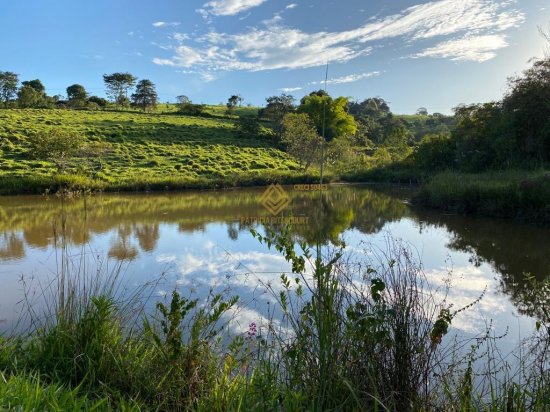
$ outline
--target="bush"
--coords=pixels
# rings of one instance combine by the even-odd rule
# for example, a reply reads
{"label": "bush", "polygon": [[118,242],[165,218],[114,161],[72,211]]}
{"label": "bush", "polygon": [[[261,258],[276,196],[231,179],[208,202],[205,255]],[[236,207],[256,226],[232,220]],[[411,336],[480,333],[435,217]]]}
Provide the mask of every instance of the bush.
{"label": "bush", "polygon": [[241,137],[257,137],[261,130],[258,116],[240,116],[236,122],[236,126],[239,133]]}
{"label": "bush", "polygon": [[35,159],[48,160],[54,163],[59,171],[63,171],[66,167],[70,159],[78,154],[83,144],[83,138],[74,132],[70,132],[60,129],[51,129],[41,131],[29,138],[29,155]]}
{"label": "bush", "polygon": [[97,104],[99,107],[104,108],[108,105],[108,101],[106,99],[96,96],[92,96],[88,98],[88,102]]}
{"label": "bush", "polygon": [[98,104],[94,102],[88,102],[88,104],[86,106],[88,110],[95,111],[100,110],[101,106]]}
{"label": "bush", "polygon": [[179,108],[177,112],[183,115],[194,116],[200,116],[204,113],[205,107],[205,105],[198,104],[194,104],[190,102],[188,103],[182,103],[178,105]]}
{"label": "bush", "polygon": [[419,146],[413,156],[413,159],[417,166],[423,170],[439,171],[452,168],[455,162],[455,154],[452,141],[451,142],[450,136],[443,134],[427,134],[421,141]]}

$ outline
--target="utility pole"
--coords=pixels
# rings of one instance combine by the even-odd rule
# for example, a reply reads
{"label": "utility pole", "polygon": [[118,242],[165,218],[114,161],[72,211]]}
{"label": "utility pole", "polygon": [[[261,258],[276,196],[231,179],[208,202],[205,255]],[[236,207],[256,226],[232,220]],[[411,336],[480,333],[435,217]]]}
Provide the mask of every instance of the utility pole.
{"label": "utility pole", "polygon": [[[323,119],[322,132],[321,153],[320,176],[320,185],[324,184],[323,183],[324,163],[324,150],[325,140],[326,106],[326,100],[323,96]],[[326,71],[325,76],[324,89],[325,93],[327,92],[328,72],[329,63],[327,59]]]}

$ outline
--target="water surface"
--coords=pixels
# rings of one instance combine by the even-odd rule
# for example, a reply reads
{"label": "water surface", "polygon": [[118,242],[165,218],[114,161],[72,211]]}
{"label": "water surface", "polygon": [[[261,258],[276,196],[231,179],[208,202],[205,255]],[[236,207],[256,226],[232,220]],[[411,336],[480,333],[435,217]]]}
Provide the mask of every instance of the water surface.
{"label": "water surface", "polygon": [[[211,290],[225,290],[241,296],[242,308],[237,328],[266,316],[273,300],[265,285],[278,286],[280,273],[290,269],[282,256],[258,242],[250,233],[251,227],[263,232],[265,223],[274,216],[262,203],[263,188],[238,190],[159,194],[103,195],[83,198],[61,199],[55,196],[17,197],[0,197],[0,331],[11,331],[25,309],[24,301],[32,301],[41,308],[40,294],[60,271],[60,238],[65,239],[75,273],[93,272],[100,264],[104,272],[115,270],[118,262],[123,262],[124,279],[128,288],[161,279],[154,286],[155,299],[160,299],[174,287],[203,296]],[[429,280],[435,285],[442,284],[451,272],[452,288],[448,299],[457,308],[470,302],[487,290],[481,302],[452,323],[456,329],[469,336],[482,333],[490,322],[496,334],[507,333],[507,342],[511,345],[534,330],[532,318],[540,309],[540,302],[533,302],[524,278],[525,271],[541,279],[550,274],[550,230],[503,220],[451,215],[411,207],[407,201],[411,194],[408,190],[383,190],[367,186],[343,186],[336,185],[321,193],[285,187],[290,203],[278,216],[293,219],[291,229],[296,238],[311,243],[320,242],[326,252],[345,244],[346,253],[360,258],[385,249],[390,238],[406,241],[421,262]]]}

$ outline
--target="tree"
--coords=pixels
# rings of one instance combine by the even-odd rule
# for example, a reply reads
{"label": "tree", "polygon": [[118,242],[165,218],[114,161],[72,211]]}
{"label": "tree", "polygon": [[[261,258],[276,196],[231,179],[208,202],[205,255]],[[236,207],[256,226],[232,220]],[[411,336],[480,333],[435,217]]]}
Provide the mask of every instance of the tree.
{"label": "tree", "polygon": [[502,102],[503,108],[504,122],[508,122],[509,129],[512,133],[512,138],[516,147],[525,159],[539,163],[550,161],[550,55],[548,57],[534,61],[531,67],[523,72],[522,76],[510,79],[509,84],[509,90]]}
{"label": "tree", "polygon": [[87,96],[87,93],[85,89],[82,85],[78,84],[73,84],[66,89],[67,93],[68,100],[86,100]]}
{"label": "tree", "polygon": [[45,88],[41,81],[38,79],[34,79],[36,80],[24,81],[22,83],[23,86],[28,86],[32,88],[37,92],[42,95],[45,95]]}
{"label": "tree", "polygon": [[389,152],[391,153],[394,160],[401,160],[413,151],[408,144],[413,137],[410,131],[401,120],[390,114],[380,121],[382,135],[378,140],[379,143],[388,148]]}
{"label": "tree", "polygon": [[106,99],[96,96],[92,96],[88,98],[88,102],[97,104],[99,107],[103,108],[107,106],[108,102]]}
{"label": "tree", "polygon": [[242,103],[243,99],[240,95],[234,95],[230,96],[226,104],[227,108],[230,113],[233,112],[236,107]]}
{"label": "tree", "polygon": [[417,115],[426,116],[428,115],[428,111],[425,107],[421,107],[417,109],[416,113]]}
{"label": "tree", "polygon": [[270,120],[280,123],[286,114],[294,111],[294,103],[295,99],[292,95],[282,94],[279,96],[273,96],[266,98],[267,105],[262,111],[262,116]]}
{"label": "tree", "polygon": [[283,119],[283,133],[281,141],[285,146],[288,153],[297,159],[301,167],[306,171],[311,164],[319,161],[321,157],[321,150],[323,142],[322,138],[318,134],[315,125],[306,113],[289,113]]}
{"label": "tree", "polygon": [[479,171],[492,167],[498,167],[508,160],[515,150],[513,146],[509,144],[513,141],[508,137],[514,132],[506,128],[502,120],[502,105],[499,101],[482,104],[460,105],[455,108],[456,127],[453,131],[452,138],[456,153],[456,163],[460,169],[471,172]]}
{"label": "tree", "polygon": [[321,90],[312,93],[301,100],[301,104],[298,108],[298,112],[307,114],[313,122],[319,134],[324,134],[327,140],[331,140],[338,137],[349,137],[355,135],[357,128],[354,118],[347,113],[348,99],[344,97],[339,97],[334,99]]}
{"label": "tree", "polygon": [[12,72],[0,72],[0,98],[4,103],[7,108],[9,101],[13,99],[17,93],[18,75]]}
{"label": "tree", "polygon": [[356,119],[367,116],[376,119],[387,116],[391,112],[388,103],[383,99],[379,97],[375,97],[366,99],[359,103],[357,102],[351,102],[349,105],[349,113],[353,115]]}
{"label": "tree", "polygon": [[72,106],[76,106],[79,107],[85,105],[87,97],[87,93],[85,89],[82,85],[77,84],[73,84],[66,89],[67,95],[69,102]]}
{"label": "tree", "polygon": [[293,96],[285,94],[281,94],[280,96],[273,96],[266,98],[267,106],[260,111],[260,117],[266,118],[274,122],[274,129],[277,135],[278,139],[280,139],[282,134],[282,121],[286,114],[295,111],[294,102],[295,100]]}
{"label": "tree", "polygon": [[423,137],[417,150],[414,155],[415,164],[422,169],[432,171],[439,171],[447,169],[451,169],[454,165],[455,157],[455,150],[448,134],[428,134]]}
{"label": "tree", "polygon": [[138,83],[136,87],[136,92],[132,96],[132,101],[136,106],[141,108],[144,111],[150,108],[154,108],[157,104],[158,98],[154,83],[147,79],[143,79]]}
{"label": "tree", "polygon": [[18,106],[22,108],[35,108],[39,106],[43,101],[43,96],[32,87],[28,85],[24,85],[18,90],[17,95]]}
{"label": "tree", "polygon": [[253,116],[250,115],[246,116],[239,116],[239,117],[236,123],[237,129],[241,137],[257,137],[261,130],[258,116]]}
{"label": "tree", "polygon": [[190,98],[184,95],[176,96],[177,102],[178,111],[180,114],[192,116],[199,116],[203,114],[205,106],[201,104],[193,104]]}
{"label": "tree", "polygon": [[73,132],[55,129],[42,130],[30,138],[30,153],[34,158],[48,160],[55,164],[59,172],[65,170],[70,159],[79,153],[82,147],[82,138]]}
{"label": "tree", "polygon": [[180,95],[176,97],[177,103],[180,105],[184,104],[188,104],[192,103],[191,99],[188,96],[184,95]]}
{"label": "tree", "polygon": [[129,73],[113,73],[109,75],[103,75],[104,82],[106,86],[107,90],[107,95],[116,103],[121,106],[127,105],[128,101],[128,91],[135,85],[137,78]]}

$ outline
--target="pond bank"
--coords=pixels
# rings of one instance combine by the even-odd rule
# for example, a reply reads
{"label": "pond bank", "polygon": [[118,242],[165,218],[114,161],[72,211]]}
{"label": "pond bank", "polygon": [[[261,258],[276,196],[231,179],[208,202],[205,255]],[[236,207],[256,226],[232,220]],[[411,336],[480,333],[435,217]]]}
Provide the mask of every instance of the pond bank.
{"label": "pond bank", "polygon": [[[448,171],[429,176],[407,169],[374,170],[363,173],[343,175],[339,177],[330,173],[325,178],[328,183],[378,183],[401,184],[420,187],[417,193],[411,201],[415,204],[452,213],[513,219],[536,224],[550,225],[550,172],[542,170],[536,171],[515,170],[502,172],[466,173]],[[319,182],[319,175],[315,173],[305,174],[269,171],[263,173],[209,178],[205,177],[192,179],[178,177],[156,178],[137,178],[130,180],[107,182],[76,175],[5,177],[0,178],[0,195],[40,194],[57,192],[61,190],[88,192],[134,192],[198,190],[264,186],[274,183],[286,185]]]}

